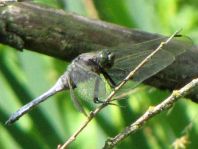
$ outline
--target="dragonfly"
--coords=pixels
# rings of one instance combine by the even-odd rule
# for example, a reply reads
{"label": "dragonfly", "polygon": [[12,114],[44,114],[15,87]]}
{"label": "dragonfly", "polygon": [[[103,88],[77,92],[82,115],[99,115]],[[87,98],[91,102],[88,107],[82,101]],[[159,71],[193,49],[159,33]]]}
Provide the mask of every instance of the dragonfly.
{"label": "dragonfly", "polygon": [[[113,88],[123,80],[127,75],[131,71],[154,50],[158,47],[161,42],[165,41],[169,37],[161,36],[154,39],[142,42],[136,44],[132,44],[128,47],[123,45],[123,48],[114,48],[104,49],[94,52],[85,53],[81,54],[74,59],[67,68],[65,72],[57,81],[54,86],[44,93],[22,107],[10,116],[6,123],[7,124],[11,124],[18,120],[21,117],[39,104],[58,92],[65,90],[70,90],[70,95],[72,100],[79,111],[87,115],[81,103],[76,96],[74,90],[80,87],[84,83],[88,82],[89,88],[84,87],[79,91],[90,95],[94,103],[104,103],[103,99],[107,96],[106,84]],[[143,67],[138,70],[135,74],[132,79],[136,84],[134,87],[150,77],[154,75],[168,66],[174,62],[177,56],[178,56],[191,48],[191,44],[185,40],[173,39],[152,57]],[[178,38],[182,39],[181,37]]]}

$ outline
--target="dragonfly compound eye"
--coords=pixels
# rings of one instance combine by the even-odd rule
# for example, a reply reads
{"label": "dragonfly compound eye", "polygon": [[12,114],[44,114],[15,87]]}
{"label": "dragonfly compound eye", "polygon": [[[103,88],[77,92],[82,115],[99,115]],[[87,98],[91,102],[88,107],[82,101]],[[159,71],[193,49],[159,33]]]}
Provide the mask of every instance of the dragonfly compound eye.
{"label": "dragonfly compound eye", "polygon": [[114,63],[115,57],[114,53],[113,53],[106,49],[102,50],[99,54],[99,56],[98,61],[100,66],[107,69],[112,67]]}

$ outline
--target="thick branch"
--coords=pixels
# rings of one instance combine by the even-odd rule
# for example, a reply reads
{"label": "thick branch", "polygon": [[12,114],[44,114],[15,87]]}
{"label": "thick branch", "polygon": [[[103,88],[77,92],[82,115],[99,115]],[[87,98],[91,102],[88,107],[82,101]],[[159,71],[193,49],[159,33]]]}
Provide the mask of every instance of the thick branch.
{"label": "thick branch", "polygon": [[[158,34],[153,34],[129,29],[124,27],[96,20],[94,20],[73,14],[67,13],[61,10],[57,10],[35,4],[22,2],[19,2],[0,7],[0,42],[11,46],[19,50],[26,49],[49,55],[57,58],[69,61],[81,53],[100,49],[106,47],[121,47],[121,45],[125,45],[150,40],[159,36]],[[146,81],[146,83],[160,88],[165,88],[171,90],[180,87],[193,78],[198,77],[198,52],[197,47],[193,49],[189,50],[176,59],[175,63],[153,77]],[[197,101],[198,99],[196,92],[188,95]]]}
{"label": "thick branch", "polygon": [[38,52],[52,56],[61,59],[66,60],[70,60],[82,53],[89,51],[97,50],[101,48],[108,47],[116,47],[122,44],[127,44],[130,40],[130,43],[134,43],[150,39],[158,36],[156,35],[148,34],[144,32],[135,31],[116,25],[96,20],[91,20],[91,19],[76,15],[77,14],[66,13],[62,10],[57,10],[50,8],[30,3],[22,2],[18,2],[0,8],[0,33],[1,37],[0,42],[10,45],[20,50],[24,48],[30,50]]}

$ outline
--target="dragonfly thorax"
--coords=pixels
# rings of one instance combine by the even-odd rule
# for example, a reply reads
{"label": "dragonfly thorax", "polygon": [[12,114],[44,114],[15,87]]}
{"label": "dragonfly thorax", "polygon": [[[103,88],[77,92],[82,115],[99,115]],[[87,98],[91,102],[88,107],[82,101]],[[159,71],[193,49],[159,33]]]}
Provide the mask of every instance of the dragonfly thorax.
{"label": "dragonfly thorax", "polygon": [[68,69],[69,72],[73,72],[74,71],[78,68],[84,69],[86,71],[91,71],[99,74],[100,72],[101,74],[101,69],[110,69],[114,64],[115,57],[114,53],[113,53],[106,49],[103,50],[99,52],[88,53],[84,53],[80,55],[76,58],[73,60]]}
{"label": "dragonfly thorax", "polygon": [[91,78],[89,77],[100,77],[97,75],[102,74],[104,74],[105,73],[107,69],[109,69],[113,66],[115,57],[113,53],[105,49],[105,50],[100,51],[98,52],[84,53],[75,58],[72,62],[68,67],[67,70],[63,76],[64,79],[65,77],[65,83],[67,87],[67,83],[68,77],[67,79],[68,75],[71,81],[71,85],[74,87],[77,86],[78,82],[82,82]]}

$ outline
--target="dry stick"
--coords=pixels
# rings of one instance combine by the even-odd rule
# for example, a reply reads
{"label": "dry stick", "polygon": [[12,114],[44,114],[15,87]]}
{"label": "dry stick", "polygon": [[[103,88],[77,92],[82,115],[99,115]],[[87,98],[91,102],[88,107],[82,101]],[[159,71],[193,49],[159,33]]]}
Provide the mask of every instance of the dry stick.
{"label": "dry stick", "polygon": [[171,95],[165,100],[156,106],[154,107],[149,108],[141,117],[129,126],[124,129],[124,131],[123,131],[114,137],[109,139],[106,141],[104,146],[103,149],[108,149],[112,148],[117,144],[120,142],[129,135],[134,133],[138,130],[149,120],[157,114],[168,109],[172,107],[173,105],[180,97],[184,96],[191,91],[194,87],[198,86],[198,78],[193,80],[192,81],[179,90],[177,90],[173,91]]}
{"label": "dry stick", "polygon": [[103,104],[102,104],[97,108],[93,111],[92,110],[87,118],[87,119],[77,131],[65,142],[62,146],[60,145],[59,144],[58,149],[65,149],[68,145],[74,141],[79,134],[88,124],[95,116],[98,112],[99,112],[105,107],[106,107],[111,100],[112,98],[115,94],[129,79],[134,76],[134,74],[150,60],[162,47],[170,42],[174,36],[175,36],[182,30],[178,30],[165,41],[166,42],[161,42],[159,46],[150,54],[140,63],[139,64],[134,70],[130,72],[124,80],[117,86],[115,88],[110,94],[107,98]]}

